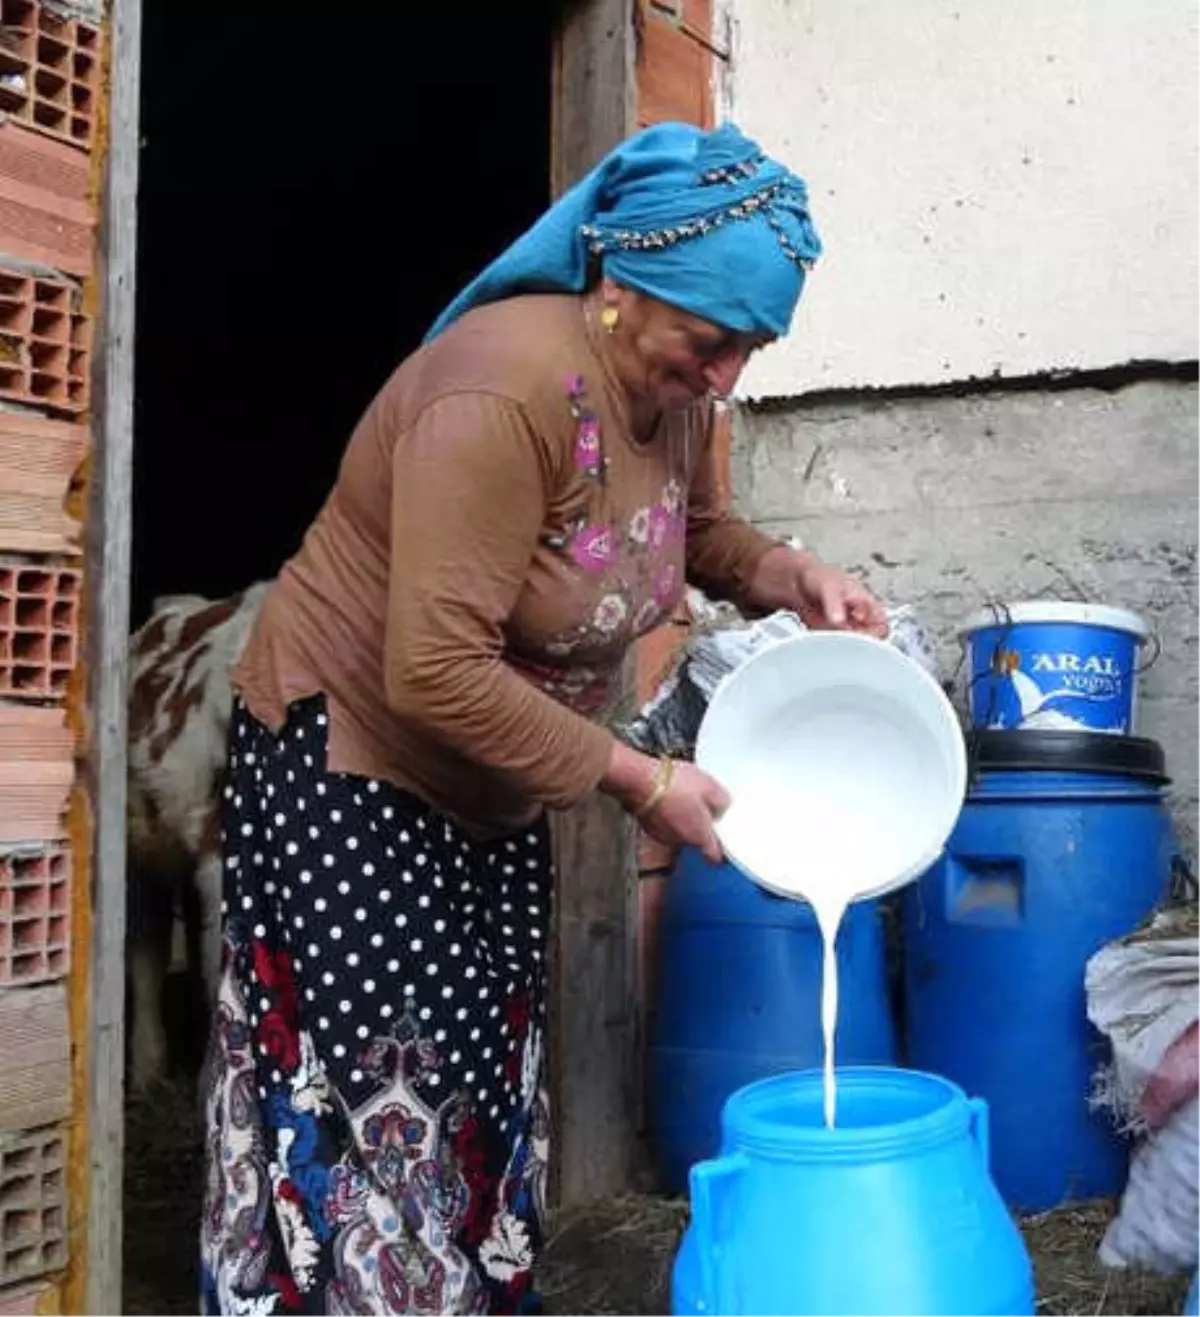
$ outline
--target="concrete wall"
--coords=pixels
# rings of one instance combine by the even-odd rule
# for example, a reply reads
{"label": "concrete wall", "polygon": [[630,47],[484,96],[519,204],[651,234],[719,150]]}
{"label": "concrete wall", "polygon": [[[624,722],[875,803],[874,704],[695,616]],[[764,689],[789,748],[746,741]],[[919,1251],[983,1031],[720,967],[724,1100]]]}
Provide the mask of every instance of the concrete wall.
{"label": "concrete wall", "polygon": [[725,0],[733,53],[721,89],[722,109],[808,179],[813,213],[826,245],[788,341],[763,354],[745,375],[747,396],[786,396],[820,388],[900,385],[1026,374],[1052,368],[1098,368],[1138,359],[1179,360],[1197,357],[1197,223],[1196,10],[1191,0],[1004,0],[1003,4],[945,0]]}
{"label": "concrete wall", "polygon": [[735,406],[732,484],[741,510],[776,533],[797,533],[830,560],[857,569],[888,601],[912,603],[937,627],[948,672],[959,656],[953,626],[984,603],[1050,595],[1127,606],[1146,616],[1162,639],[1163,654],[1143,678],[1142,730],[1166,748],[1180,830],[1195,852],[1197,777],[1197,288],[1196,11],[1190,0],[1015,0],[999,6],[950,0],[720,0],[732,55],[718,82],[720,109],[805,176],[827,252],[812,276],[790,337],[751,363]]}
{"label": "concrete wall", "polygon": [[1093,599],[1132,608],[1147,618],[1162,641],[1162,654],[1142,679],[1142,732],[1161,741],[1167,756],[1178,825],[1194,857],[1197,793],[1197,648],[1196,587],[1197,394],[1195,383],[1166,379],[1110,388],[1000,390],[963,396],[873,397],[738,409],[734,419],[732,481],[739,510],[773,534],[795,534],[825,558],[856,571],[890,604],[912,603],[938,631],[945,677],[952,672],[960,652],[952,631],[960,620],[988,600],[1052,597]]}

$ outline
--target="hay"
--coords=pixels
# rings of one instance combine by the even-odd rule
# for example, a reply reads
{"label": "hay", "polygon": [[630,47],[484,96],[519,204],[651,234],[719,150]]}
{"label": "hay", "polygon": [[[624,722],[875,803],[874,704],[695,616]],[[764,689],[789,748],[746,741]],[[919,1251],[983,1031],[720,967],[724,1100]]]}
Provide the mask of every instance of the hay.
{"label": "hay", "polygon": [[[199,1202],[202,1182],[201,1152],[194,1083],[181,1076],[127,1107],[125,1254],[125,1313],[184,1313],[196,1311]],[[538,1270],[538,1282],[549,1314],[653,1314],[669,1312],[670,1269],[687,1219],[687,1205],[682,1199],[640,1194],[620,1197],[552,1216],[548,1243]],[[1189,1278],[1106,1270],[1096,1260],[1096,1249],[1115,1208],[1111,1201],[1076,1204],[1020,1222],[1037,1270],[1038,1314],[1172,1314],[1180,1311]]]}
{"label": "hay", "polygon": [[196,1313],[199,1294],[198,1274],[200,1207],[203,1180],[202,1141],[194,1083],[179,1079],[155,1085],[144,1097],[127,1100],[124,1181],[123,1280],[123,1313],[134,1314]]}
{"label": "hay", "polygon": [[670,1268],[687,1219],[687,1203],[680,1199],[649,1195],[628,1195],[555,1215],[537,1280],[548,1314],[649,1314],[669,1312]]}
{"label": "hay", "polygon": [[1170,1314],[1180,1312],[1188,1282],[1188,1276],[1163,1276],[1139,1270],[1118,1271],[1101,1266],[1096,1255],[1101,1238],[1117,1207],[1113,1200],[1100,1200],[1068,1206],[1024,1219],[1020,1224],[1035,1265],[1039,1314]]}
{"label": "hay", "polygon": [[[683,1200],[631,1195],[558,1215],[538,1277],[548,1314],[653,1314],[669,1312],[670,1269],[688,1214]],[[1039,1314],[1127,1314],[1131,1316],[1179,1313],[1189,1277],[1104,1269],[1096,1259],[1096,1249],[1116,1206],[1111,1200],[1075,1204],[1019,1221],[1035,1266]]]}

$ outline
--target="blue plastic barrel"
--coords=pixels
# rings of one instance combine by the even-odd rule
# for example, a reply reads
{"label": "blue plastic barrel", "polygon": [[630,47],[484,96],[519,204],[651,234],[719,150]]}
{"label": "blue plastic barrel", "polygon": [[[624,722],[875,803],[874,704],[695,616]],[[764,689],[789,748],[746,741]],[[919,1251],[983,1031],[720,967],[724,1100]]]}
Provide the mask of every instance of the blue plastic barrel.
{"label": "blue plastic barrel", "polygon": [[672,1270],[672,1312],[679,1314],[1033,1314],[1035,1301],[1031,1265],[1023,1240],[988,1174],[987,1106],[940,1077],[897,1069],[857,1068],[839,1072],[836,1128],[824,1129],[822,1076],[818,1071],[775,1077],[739,1090],[723,1109],[721,1156],[693,1167],[690,1183],[691,1218]]}
{"label": "blue plastic barrel", "polygon": [[[686,850],[670,880],[661,919],[657,1010],[650,1055],[650,1105],[656,1151],[665,1184],[678,1193],[685,1189],[690,1165],[718,1150],[721,1106],[736,1089],[767,1075],[821,1065],[823,1056],[820,1014],[822,941],[808,903],[770,895],[731,865],[712,866],[696,851]],[[896,1033],[888,996],[883,929],[879,905],[872,900],[849,908],[836,945],[841,989],[836,1046],[837,1063],[888,1064],[896,1060]]]}
{"label": "blue plastic barrel", "polygon": [[1194,1271],[1181,1313],[1183,1317],[1196,1317],[1200,1312],[1200,1294],[1198,1290],[1200,1286],[1200,1276]]}
{"label": "blue plastic barrel", "polygon": [[943,858],[906,891],[903,904],[906,1061],[915,1067],[940,1073],[986,1099],[991,1114],[993,1173],[1002,1193],[1013,1208],[1042,1211],[1067,1200],[1119,1193],[1126,1180],[1128,1148],[1106,1112],[1088,1106],[1098,1064],[1108,1052],[1086,1017],[1085,966],[1093,952],[1142,923],[1166,893],[1175,845],[1161,790],[1164,779],[1161,749],[1151,741],[1070,732],[983,732],[976,746],[977,775]]}

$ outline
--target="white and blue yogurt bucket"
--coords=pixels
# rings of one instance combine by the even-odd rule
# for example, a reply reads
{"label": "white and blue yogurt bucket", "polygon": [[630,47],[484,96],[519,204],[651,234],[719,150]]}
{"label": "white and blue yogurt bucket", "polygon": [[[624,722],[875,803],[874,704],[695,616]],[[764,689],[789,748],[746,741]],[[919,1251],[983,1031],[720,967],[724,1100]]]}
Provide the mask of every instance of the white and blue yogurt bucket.
{"label": "white and blue yogurt bucket", "polygon": [[1135,733],[1139,654],[1149,635],[1145,622],[1134,612],[1105,605],[1059,601],[1033,601],[989,606],[968,618],[959,629],[969,670],[968,703],[972,727],[990,729],[1047,728],[1127,735]]}

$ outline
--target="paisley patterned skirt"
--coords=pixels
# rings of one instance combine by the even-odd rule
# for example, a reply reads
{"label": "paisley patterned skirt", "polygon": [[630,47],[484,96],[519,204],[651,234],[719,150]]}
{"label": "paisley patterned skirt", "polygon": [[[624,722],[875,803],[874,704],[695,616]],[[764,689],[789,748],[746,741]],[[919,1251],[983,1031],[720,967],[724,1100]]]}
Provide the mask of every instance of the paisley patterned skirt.
{"label": "paisley patterned skirt", "polygon": [[365,1314],[535,1311],[530,1272],[541,1243],[549,1116],[543,1087],[544,965],[553,879],[546,824],[498,840],[480,843],[416,799],[385,782],[325,771],[326,714],[320,698],[297,703],[278,737],[235,706],[223,803],[225,955],[207,1065],[206,1189],[201,1235],[204,1312]]}

